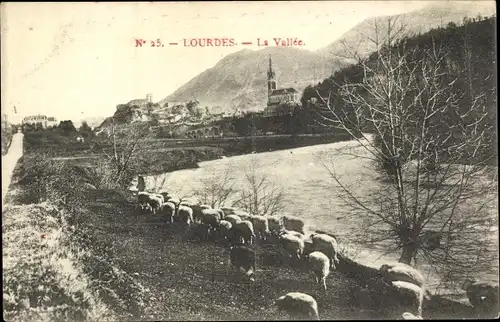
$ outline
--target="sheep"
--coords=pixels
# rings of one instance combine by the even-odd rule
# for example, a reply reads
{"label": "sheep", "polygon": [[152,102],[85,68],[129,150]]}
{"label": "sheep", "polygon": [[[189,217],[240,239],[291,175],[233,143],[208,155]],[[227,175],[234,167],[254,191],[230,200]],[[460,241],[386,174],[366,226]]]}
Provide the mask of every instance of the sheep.
{"label": "sheep", "polygon": [[176,207],[174,203],[167,201],[163,206],[163,212],[169,222],[172,223],[174,222],[174,216],[176,212]]}
{"label": "sheep", "polygon": [[233,214],[233,215],[237,215],[238,216],[243,220],[248,220],[252,217],[251,216],[248,212],[241,210],[235,210]]}
{"label": "sheep", "polygon": [[150,199],[150,196],[148,192],[140,191],[137,196],[137,201],[142,210],[145,210],[146,208],[146,204],[148,204]]}
{"label": "sheep", "polygon": [[314,252],[313,245],[313,243],[311,239],[305,239],[304,242],[304,249],[303,253],[304,255],[308,255],[313,252]]}
{"label": "sheep", "polygon": [[161,199],[156,196],[152,195],[150,195],[149,198],[149,202],[148,202],[151,207],[153,214],[156,214],[157,212],[162,210],[163,206]]}
{"label": "sheep", "polygon": [[254,276],[256,268],[256,258],[255,251],[247,247],[240,245],[230,247],[230,252],[229,261],[230,265],[232,264],[236,269],[240,270],[242,269],[246,272],[245,276],[252,282],[256,281],[255,280]]}
{"label": "sheep", "polygon": [[312,241],[312,247],[314,251],[319,251],[325,254],[330,260],[330,264],[331,268],[335,270],[336,266],[339,262],[338,255],[337,257],[339,251],[338,246],[336,239],[328,235],[322,234],[318,234],[314,233],[309,236]]}
{"label": "sheep", "polygon": [[165,202],[166,201],[169,199],[169,193],[164,191],[158,193],[161,194],[163,197]]}
{"label": "sheep", "polygon": [[305,240],[306,238],[307,237],[303,234],[299,232],[291,230],[282,229],[279,233],[280,236],[284,234],[291,235],[299,238]]}
{"label": "sheep", "polygon": [[304,240],[296,236],[287,234],[282,234],[280,237],[280,242],[283,247],[289,254],[292,258],[296,256],[299,260],[303,254],[304,248]]}
{"label": "sheep", "polygon": [[394,290],[399,294],[398,298],[402,298],[399,296],[408,297],[412,298],[414,307],[418,316],[422,316],[422,309],[423,303],[425,296],[425,290],[417,285],[413,283],[402,281],[392,281],[391,284]]}
{"label": "sheep", "polygon": [[219,223],[221,219],[220,214],[219,212],[213,209],[204,209],[200,212],[202,213],[201,220],[202,224],[207,227],[206,228],[206,239],[208,239],[208,236],[216,232],[219,226]]}
{"label": "sheep", "polygon": [[292,292],[280,297],[275,300],[275,304],[279,309],[284,311],[289,314],[291,318],[297,317],[307,319],[319,319],[318,308],[316,300],[311,296],[307,294],[298,292]]}
{"label": "sheep", "polygon": [[472,278],[465,280],[462,286],[462,289],[465,290],[470,303],[474,308],[478,315],[487,314],[498,314],[499,296],[499,284],[491,282],[480,282],[476,280]]}
{"label": "sheep", "polygon": [[309,265],[314,275],[316,283],[318,284],[321,282],[325,291],[327,290],[326,283],[326,279],[330,272],[330,267],[329,258],[324,254],[320,252],[316,251],[308,255]]}
{"label": "sheep", "polygon": [[227,215],[226,217],[225,215],[225,220],[230,222],[233,225],[238,222],[241,222],[242,220],[239,216],[235,215]]}
{"label": "sheep", "polygon": [[151,195],[156,197],[160,200],[162,205],[165,203],[165,200],[163,195],[159,193],[152,193]]}
{"label": "sheep", "polygon": [[240,222],[236,222],[233,226],[237,232],[237,236],[242,238],[244,243],[249,243],[247,244],[252,245],[253,241],[255,238],[255,233],[254,231],[252,222],[251,222],[247,220],[244,220]]}
{"label": "sheep", "polygon": [[412,314],[413,313],[408,312],[404,312],[403,314],[402,312],[402,318],[405,320],[423,320],[423,318],[421,316]]}
{"label": "sheep", "polygon": [[284,217],[283,215],[283,225],[285,229],[289,230],[293,230],[299,232],[303,234],[305,233],[305,224],[303,220],[297,217],[285,215]]}
{"label": "sheep", "polygon": [[387,282],[398,281],[403,281],[407,282],[412,283],[420,287],[422,287],[425,281],[424,276],[417,270],[409,265],[402,263],[388,263],[381,265],[379,271]]}
{"label": "sheep", "polygon": [[282,228],[280,221],[280,218],[278,218],[273,216],[269,216],[267,217],[268,221],[269,230],[271,234],[277,234]]}
{"label": "sheep", "polygon": [[225,217],[225,216],[224,212],[220,209],[216,208],[217,209],[213,209],[218,212],[219,212],[221,220],[222,219],[226,218]]}
{"label": "sheep", "polygon": [[230,207],[221,207],[221,209],[224,213],[224,216],[232,215],[237,211],[236,208]]}
{"label": "sheep", "polygon": [[219,227],[220,237],[225,240],[227,239],[229,235],[229,231],[231,230],[232,226],[231,222],[225,220],[221,220],[219,223]]}
{"label": "sheep", "polygon": [[176,205],[177,208],[180,204],[181,202],[181,199],[177,197],[173,196],[168,196],[168,200],[165,200],[173,203]]}
{"label": "sheep", "polygon": [[201,222],[202,214],[202,210],[207,209],[211,209],[211,207],[207,205],[203,205],[203,204],[201,205],[194,205],[191,207],[193,210],[193,218],[194,222],[199,223]]}
{"label": "sheep", "polygon": [[187,225],[188,227],[193,221],[193,210],[189,207],[184,205],[180,205],[178,211],[178,216],[180,220],[182,223]]}
{"label": "sheep", "polygon": [[262,216],[253,216],[251,221],[253,225],[257,238],[262,239],[260,240],[265,240],[267,239],[267,235],[269,235],[269,230],[268,221],[266,217]]}
{"label": "sheep", "polygon": [[185,200],[182,200],[179,205],[188,206],[188,207],[192,207],[196,204]]}

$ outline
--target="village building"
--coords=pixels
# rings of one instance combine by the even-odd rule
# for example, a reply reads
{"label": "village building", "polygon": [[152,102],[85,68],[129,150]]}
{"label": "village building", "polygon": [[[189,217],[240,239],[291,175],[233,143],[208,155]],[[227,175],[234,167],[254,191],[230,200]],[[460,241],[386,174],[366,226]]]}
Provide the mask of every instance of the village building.
{"label": "village building", "polygon": [[48,117],[44,115],[34,115],[32,116],[28,116],[23,119],[22,122],[23,125],[29,124],[30,125],[39,125],[43,128],[49,128],[57,126],[57,119],[54,117]]}
{"label": "village building", "polygon": [[300,99],[299,92],[292,87],[286,88],[282,88],[278,89],[276,80],[275,73],[272,67],[272,60],[269,56],[269,68],[267,72],[268,94],[268,99],[267,106],[264,111],[265,116],[269,116],[278,114],[277,108],[281,105],[286,104],[292,106],[300,103]]}

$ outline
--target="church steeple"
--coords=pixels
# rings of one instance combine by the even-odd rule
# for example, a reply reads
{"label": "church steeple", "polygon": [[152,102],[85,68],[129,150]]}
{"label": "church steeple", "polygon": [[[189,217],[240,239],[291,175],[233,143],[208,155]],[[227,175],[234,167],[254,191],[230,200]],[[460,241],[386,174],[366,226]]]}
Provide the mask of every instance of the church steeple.
{"label": "church steeple", "polygon": [[271,96],[272,92],[277,88],[276,86],[275,73],[272,68],[272,62],[271,55],[269,55],[269,68],[267,73],[268,79],[268,96]]}

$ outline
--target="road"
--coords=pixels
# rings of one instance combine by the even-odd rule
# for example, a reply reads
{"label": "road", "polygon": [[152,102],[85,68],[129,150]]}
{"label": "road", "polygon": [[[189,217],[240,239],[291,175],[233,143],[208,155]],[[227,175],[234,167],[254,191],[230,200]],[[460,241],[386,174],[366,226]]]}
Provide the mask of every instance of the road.
{"label": "road", "polygon": [[13,135],[11,144],[9,149],[6,155],[2,156],[2,210],[4,206],[4,199],[6,195],[10,185],[14,169],[19,159],[23,154],[23,139],[24,135],[21,133],[17,133]]}

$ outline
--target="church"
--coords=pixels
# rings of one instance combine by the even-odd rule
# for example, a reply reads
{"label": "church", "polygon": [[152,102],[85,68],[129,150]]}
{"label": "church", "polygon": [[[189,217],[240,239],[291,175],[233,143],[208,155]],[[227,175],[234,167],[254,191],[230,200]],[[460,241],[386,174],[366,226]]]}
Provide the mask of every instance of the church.
{"label": "church", "polygon": [[267,115],[275,115],[277,112],[277,107],[281,104],[289,104],[291,105],[300,104],[300,99],[298,91],[291,87],[287,88],[283,88],[277,89],[277,83],[275,77],[275,73],[272,67],[272,60],[270,55],[269,60],[269,68],[267,73],[268,93],[268,101],[267,106],[264,112]]}

